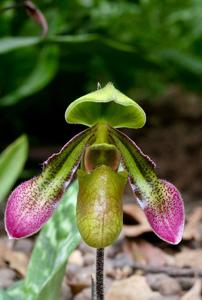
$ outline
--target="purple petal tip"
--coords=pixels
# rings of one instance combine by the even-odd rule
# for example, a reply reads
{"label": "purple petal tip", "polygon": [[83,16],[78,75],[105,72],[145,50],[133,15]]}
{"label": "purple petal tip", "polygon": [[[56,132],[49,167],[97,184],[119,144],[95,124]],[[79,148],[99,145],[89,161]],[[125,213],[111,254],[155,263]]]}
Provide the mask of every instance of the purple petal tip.
{"label": "purple petal tip", "polygon": [[183,201],[179,192],[176,187],[172,184],[164,180],[160,180],[158,187],[161,192],[162,197],[155,203],[147,203],[144,208],[144,211],[150,224],[157,236],[158,236],[163,240],[171,244],[177,245],[181,241],[183,233],[184,227],[185,218]]}
{"label": "purple petal tip", "polygon": [[[43,191],[38,184],[38,178],[36,177],[23,183],[16,188],[11,194],[8,200],[5,213],[5,228],[7,232],[9,238],[13,239],[17,239],[26,237],[31,235],[35,233],[46,223],[53,213],[55,209],[56,205],[55,201],[45,201],[45,197]],[[57,196],[54,200],[58,200]]]}

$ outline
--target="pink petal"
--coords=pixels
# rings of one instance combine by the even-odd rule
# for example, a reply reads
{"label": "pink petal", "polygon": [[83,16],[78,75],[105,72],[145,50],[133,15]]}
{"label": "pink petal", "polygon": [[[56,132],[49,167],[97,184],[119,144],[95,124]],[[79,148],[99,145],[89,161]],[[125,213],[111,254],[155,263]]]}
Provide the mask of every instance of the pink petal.
{"label": "pink petal", "polygon": [[58,200],[62,197],[63,190],[59,189],[55,195],[54,192],[46,202],[44,191],[43,193],[43,187],[40,187],[39,182],[39,178],[37,177],[23,183],[16,188],[9,197],[6,209],[5,216],[5,222],[6,230],[10,238],[20,238],[28,236],[38,231],[43,225],[50,218],[54,211],[56,207]]}
{"label": "pink petal", "polygon": [[158,179],[158,178],[155,172],[155,165],[149,157],[145,155],[129,137],[117,130],[116,131],[111,129],[111,135],[115,143],[122,156],[124,167],[129,172],[129,176],[132,189],[136,198],[143,209],[152,228],[157,235],[162,239],[172,244],[176,244],[181,241],[184,225],[184,205],[180,194],[174,185],[164,180]]}
{"label": "pink petal", "polygon": [[39,176],[25,182],[18,186],[11,194],[8,200],[5,215],[5,224],[6,230],[10,238],[22,238],[33,234],[36,232],[46,223],[53,213],[58,204],[58,203],[62,196],[64,191],[70,183],[78,167],[85,146],[92,133],[89,129],[77,135],[64,146],[60,152],[51,156],[43,165],[43,172]]}
{"label": "pink petal", "polygon": [[185,216],[184,213],[184,208],[183,201],[179,192],[173,184],[164,180],[159,180],[155,189],[153,196],[154,199],[149,201],[146,199],[140,200],[138,201],[144,210],[147,219],[155,233],[162,239],[167,242],[173,244],[177,244],[181,241],[183,233]]}

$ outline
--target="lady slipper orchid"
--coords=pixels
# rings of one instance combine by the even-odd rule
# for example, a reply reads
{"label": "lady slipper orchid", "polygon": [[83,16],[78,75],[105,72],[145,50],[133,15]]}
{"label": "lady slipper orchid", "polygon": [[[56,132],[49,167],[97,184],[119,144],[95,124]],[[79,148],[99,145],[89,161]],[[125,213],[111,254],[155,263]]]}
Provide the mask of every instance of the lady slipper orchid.
{"label": "lady slipper orchid", "polygon": [[[130,138],[117,129],[121,127],[140,128],[145,124],[146,118],[144,111],[137,103],[120,92],[110,83],[103,88],[79,98],[69,105],[65,115],[67,122],[86,125],[90,128],[73,137],[57,154],[53,154],[43,165],[43,170],[41,174],[19,185],[11,194],[8,200],[5,215],[5,227],[10,238],[22,238],[36,233],[50,218],[57,206],[63,194],[75,176],[78,178],[79,186],[77,204],[77,225],[83,239],[88,245],[97,248],[102,248],[112,243],[118,236],[121,230],[123,221],[122,200],[125,186],[128,179],[132,188],[134,197],[144,211],[148,221],[156,235],[168,243],[175,244],[179,243],[182,237],[184,222],[184,207],[180,193],[174,185],[157,177],[154,162],[146,155],[141,150]],[[118,171],[121,164],[125,171]]]}

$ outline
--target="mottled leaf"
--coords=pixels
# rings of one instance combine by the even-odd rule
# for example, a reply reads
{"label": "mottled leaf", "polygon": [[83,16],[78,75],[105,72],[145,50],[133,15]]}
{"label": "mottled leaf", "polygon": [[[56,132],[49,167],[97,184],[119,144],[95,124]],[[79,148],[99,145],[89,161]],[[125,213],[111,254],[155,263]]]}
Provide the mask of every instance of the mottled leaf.
{"label": "mottled leaf", "polygon": [[29,264],[26,279],[6,290],[0,290],[0,300],[54,300],[59,299],[59,294],[62,281],[65,271],[67,259],[70,254],[78,244],[80,240],[80,236],[76,228],[75,219],[75,209],[77,193],[78,188],[77,183],[72,184],[64,195],[59,207],[53,216],[45,226],[41,232],[35,246]]}

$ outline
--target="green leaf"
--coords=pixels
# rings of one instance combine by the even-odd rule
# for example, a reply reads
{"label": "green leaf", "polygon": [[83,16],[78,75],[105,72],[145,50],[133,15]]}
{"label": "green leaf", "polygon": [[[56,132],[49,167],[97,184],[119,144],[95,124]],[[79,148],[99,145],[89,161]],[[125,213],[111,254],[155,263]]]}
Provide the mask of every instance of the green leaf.
{"label": "green leaf", "polygon": [[91,126],[99,122],[105,122],[116,128],[121,127],[136,128],[140,128],[145,124],[146,118],[145,114],[142,108],[133,100],[129,98],[119,91],[109,82],[105,87],[96,91],[81,97],[70,104],[66,111],[65,116],[67,122],[71,123],[82,124],[87,126]]}
{"label": "green leaf", "polygon": [[167,49],[163,51],[159,51],[157,54],[158,58],[160,58],[167,61],[173,65],[173,63],[184,69],[197,75],[201,75],[202,73],[202,61],[201,57],[196,57],[196,55],[194,55],[186,54],[177,50],[173,49]]}
{"label": "green leaf", "polygon": [[39,91],[47,85],[54,77],[57,71],[58,65],[58,47],[56,46],[49,46],[42,49],[37,63],[35,68],[32,72],[24,82],[19,88],[2,98],[0,100],[0,105],[4,106],[8,105],[12,105],[24,98],[33,94]]}
{"label": "green leaf", "polygon": [[67,35],[51,36],[46,40],[51,43],[62,44],[79,44],[86,43],[98,40],[99,38],[100,37],[96,34],[82,34],[78,35]]}
{"label": "green leaf", "polygon": [[19,176],[24,166],[28,153],[28,143],[27,136],[23,135],[10,145],[1,153],[0,158],[0,202],[4,200],[7,195],[12,187]]}
{"label": "green leaf", "polygon": [[134,46],[117,41],[103,36],[98,34],[78,34],[76,35],[52,36],[47,39],[48,42],[50,42],[58,44],[78,44],[91,43],[91,45],[94,41],[98,46],[102,46],[103,43],[103,45],[118,51],[129,53],[133,53],[133,54],[137,53],[137,49]]}
{"label": "green leaf", "polygon": [[0,300],[45,300],[43,299],[52,300],[59,299],[59,295],[62,281],[64,276],[67,260],[68,257],[78,244],[80,240],[80,236],[76,227],[75,218],[75,209],[78,185],[77,183],[73,183],[65,194],[57,210],[51,219],[42,230],[40,234],[34,249],[29,263],[27,275],[24,281],[22,281],[19,285],[12,287],[6,291],[0,290]]}
{"label": "green leaf", "polygon": [[40,43],[42,39],[37,37],[5,37],[7,38],[2,38],[0,41],[0,54],[3,54],[8,52],[11,51],[35,45]]}
{"label": "green leaf", "polygon": [[57,211],[42,232],[38,240],[31,259],[25,283],[25,289],[27,296],[27,300],[35,299],[39,300],[47,299],[52,300],[59,299],[58,295],[63,277],[64,275],[67,258],[79,243],[80,237],[75,224],[75,210],[77,191],[77,184],[73,184],[69,189],[62,201]]}
{"label": "green leaf", "polygon": [[23,48],[28,47],[42,43],[47,44],[80,44],[92,42],[98,42],[100,46],[102,44],[103,44],[111,48],[121,51],[129,53],[135,53],[138,51],[137,50],[134,46],[114,40],[103,36],[98,34],[91,34],[85,33],[87,34],[67,35],[57,35],[50,36],[45,39],[44,39],[40,37],[10,37],[2,38],[0,41],[0,55],[8,52],[17,50]]}
{"label": "green leaf", "polygon": [[23,290],[23,286],[24,282],[23,280],[21,281],[15,282],[8,290],[0,289],[0,300],[25,300],[25,295]]}

